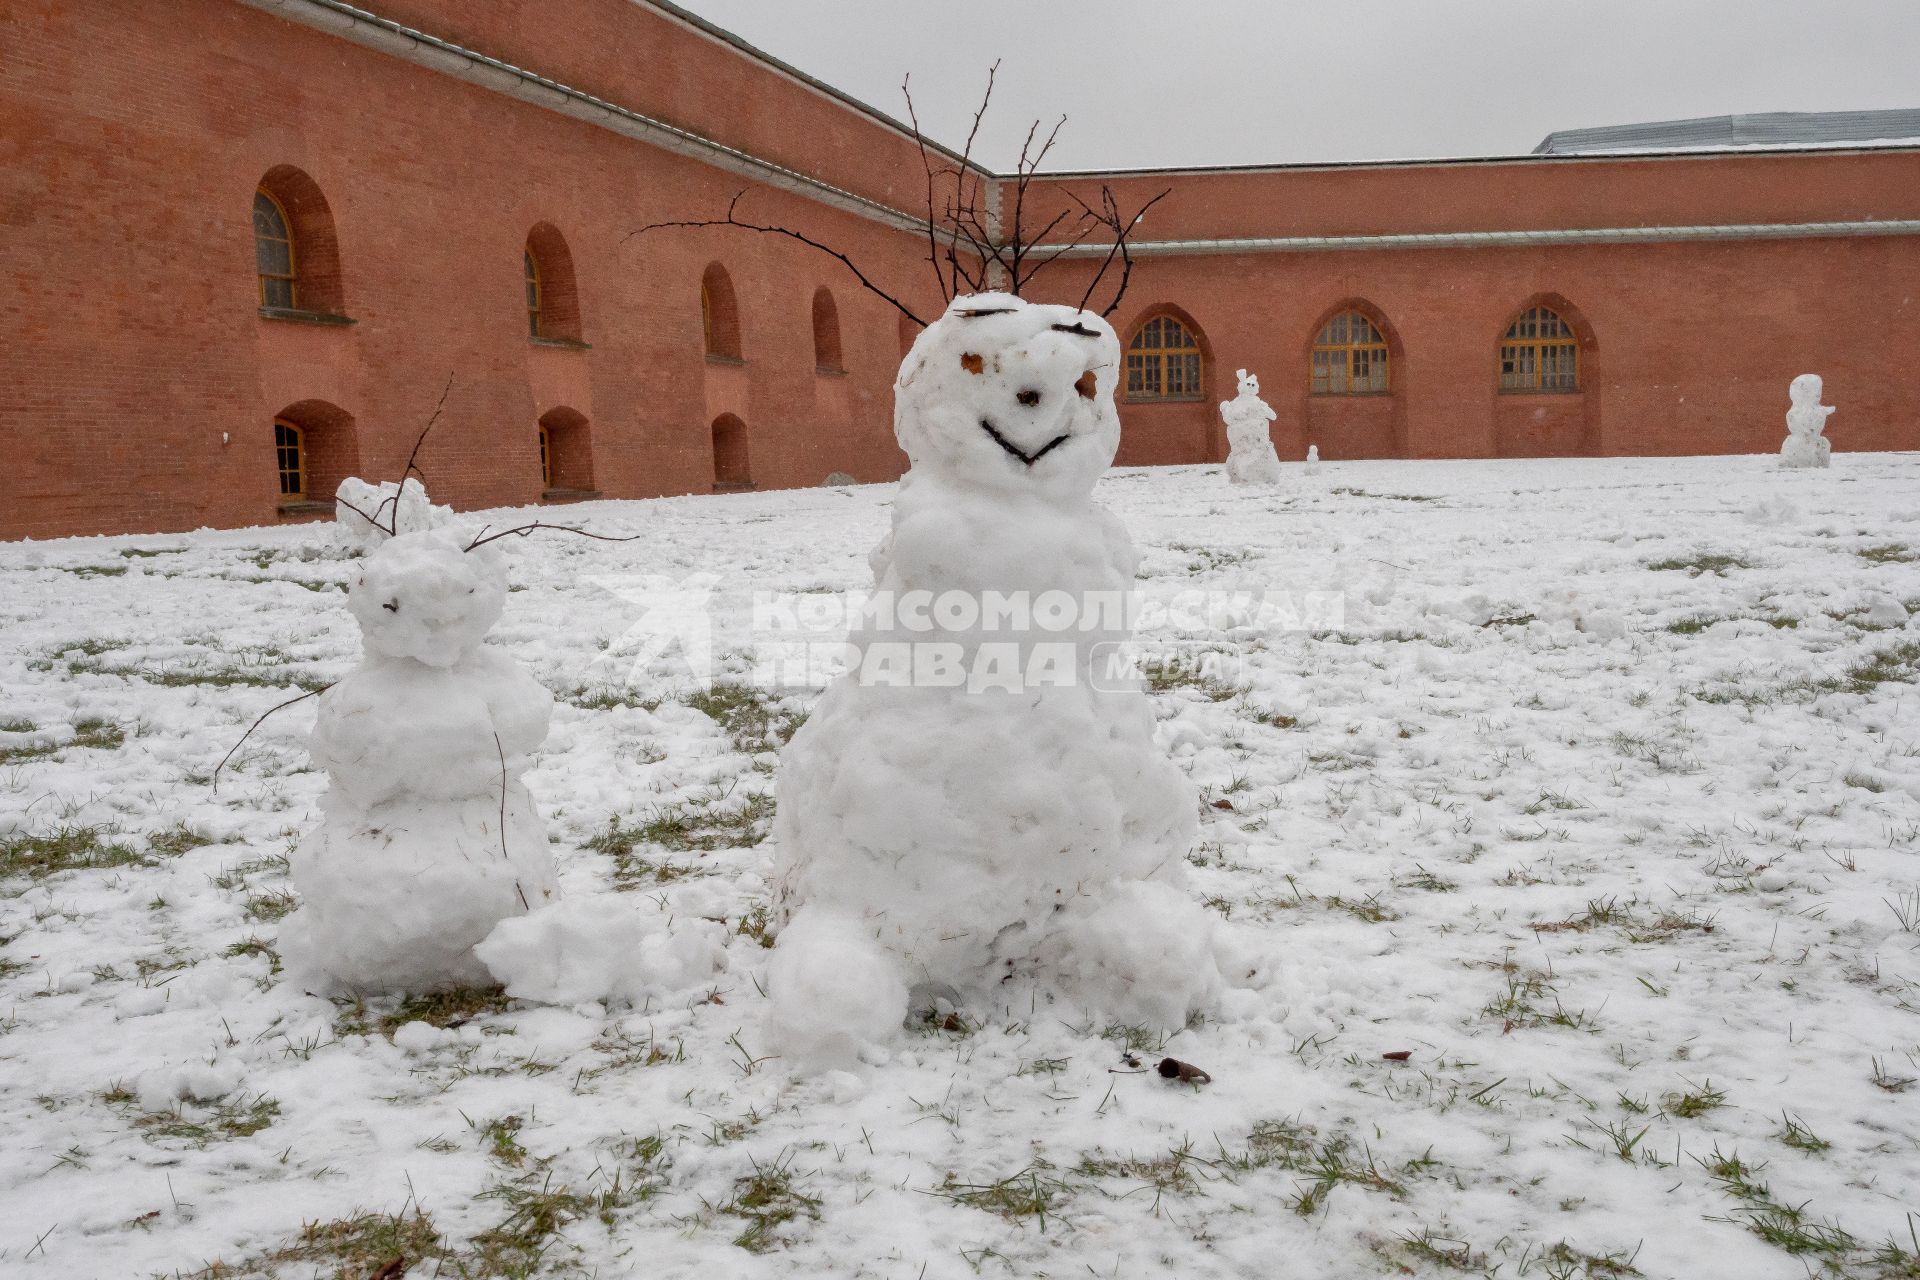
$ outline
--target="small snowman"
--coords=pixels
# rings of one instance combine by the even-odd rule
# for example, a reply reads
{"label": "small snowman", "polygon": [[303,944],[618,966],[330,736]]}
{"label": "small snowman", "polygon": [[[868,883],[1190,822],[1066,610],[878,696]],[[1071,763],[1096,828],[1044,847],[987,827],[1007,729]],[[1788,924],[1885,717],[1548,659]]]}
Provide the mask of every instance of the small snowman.
{"label": "small snowman", "polygon": [[1825,468],[1830,465],[1831,443],[1822,435],[1827,417],[1834,412],[1834,407],[1820,404],[1823,387],[1820,375],[1808,373],[1795,377],[1790,385],[1790,407],[1786,415],[1789,434],[1781,446],[1780,465],[1784,468]]}
{"label": "small snowman", "polygon": [[1306,474],[1313,474],[1317,473],[1320,462],[1317,445],[1310,444],[1307,451],[1304,469]]}
{"label": "small snowman", "polygon": [[318,990],[415,993],[492,981],[472,949],[502,920],[539,906],[555,894],[555,871],[544,826],[521,778],[548,731],[552,697],[515,659],[483,642],[503,611],[507,587],[505,562],[497,548],[469,543],[448,527],[389,536],[369,553],[349,591],[348,605],[362,632],[364,657],[359,667],[321,694],[310,757],[331,778],[319,825],[305,836],[292,858],[292,878],[302,903],[282,927],[281,948],[291,971]]}
{"label": "small snowman", "polygon": [[[1128,637],[1127,621],[1098,602],[1125,600],[1139,559],[1123,526],[1091,497],[1121,434],[1112,399],[1121,352],[1111,327],[1090,312],[985,293],[960,297],[916,340],[896,382],[895,434],[912,463],[895,501],[890,533],[870,558],[879,599],[902,602],[895,617],[870,609],[849,638],[853,660],[784,751],[780,762],[775,891],[782,926],[769,967],[770,1029],[788,1060],[805,1069],[840,1067],[881,1052],[909,1015],[952,1005],[988,1010],[1059,1001],[1112,1018],[1176,1030],[1215,1001],[1224,985],[1213,920],[1178,884],[1197,826],[1194,790],[1153,741],[1154,716],[1137,677],[1111,674],[1105,659]],[[880,678],[877,656],[910,648],[916,660],[913,680]],[[918,656],[941,651],[946,677],[918,671]],[[1013,604],[989,621],[992,600]]]}
{"label": "small snowman", "polygon": [[1220,403],[1220,412],[1227,431],[1229,451],[1225,466],[1229,481],[1236,484],[1270,485],[1279,483],[1282,477],[1281,467],[1267,426],[1278,417],[1274,410],[1260,398],[1257,376],[1242,369],[1237,371],[1238,387],[1235,400]]}

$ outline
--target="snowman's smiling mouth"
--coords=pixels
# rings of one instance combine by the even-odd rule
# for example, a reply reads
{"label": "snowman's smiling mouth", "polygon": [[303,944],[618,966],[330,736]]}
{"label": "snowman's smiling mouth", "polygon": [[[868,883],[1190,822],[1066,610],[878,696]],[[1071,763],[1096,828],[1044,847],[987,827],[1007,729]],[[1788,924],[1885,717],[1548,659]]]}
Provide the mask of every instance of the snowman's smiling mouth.
{"label": "snowman's smiling mouth", "polygon": [[1003,435],[987,419],[983,418],[979,422],[983,430],[1004,450],[1030,468],[1041,458],[1071,438],[1072,433],[1063,433],[1030,454],[1022,450]]}

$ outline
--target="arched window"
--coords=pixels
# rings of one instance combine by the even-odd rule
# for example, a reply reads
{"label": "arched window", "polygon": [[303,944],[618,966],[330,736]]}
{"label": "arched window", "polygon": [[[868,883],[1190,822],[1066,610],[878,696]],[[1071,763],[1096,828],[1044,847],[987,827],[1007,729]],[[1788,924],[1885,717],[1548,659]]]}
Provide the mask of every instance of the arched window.
{"label": "arched window", "polygon": [[1179,400],[1199,400],[1203,395],[1201,350],[1194,335],[1179,319],[1170,315],[1158,315],[1147,321],[1132,338],[1126,353],[1126,398],[1131,401]]}
{"label": "arched window", "polygon": [[268,313],[305,312],[306,317],[273,316],[279,318],[338,317],[344,312],[339,247],[329,207],[317,184],[305,172],[283,164],[272,169],[258,182],[251,205],[259,304]]}
{"label": "arched window", "polygon": [[304,433],[299,426],[284,419],[276,419],[273,424],[280,497],[284,501],[305,501],[308,497],[307,470]]}
{"label": "arched window", "polygon": [[540,342],[564,345],[580,344],[582,336],[581,312],[570,250],[564,237],[551,223],[541,222],[531,229],[523,246],[523,261],[528,331],[531,338]]}
{"label": "arched window", "polygon": [[1503,392],[1570,392],[1579,390],[1579,348],[1576,336],[1561,316],[1548,307],[1534,305],[1521,314],[1508,328],[1499,348],[1499,389]]}
{"label": "arched window", "polygon": [[739,317],[733,289],[727,271],[717,263],[708,265],[703,275],[700,298],[701,304],[704,349],[707,357],[724,361],[738,361],[742,358]]}
{"label": "arched window", "polygon": [[812,304],[812,319],[817,372],[843,372],[841,338],[836,304],[830,291],[823,286],[816,291]]}
{"label": "arched window", "polygon": [[541,317],[541,282],[538,262],[530,248],[523,252],[525,277],[526,301],[530,336],[537,338],[543,336]]}
{"label": "arched window", "polygon": [[1389,389],[1389,355],[1386,340],[1374,322],[1357,310],[1348,310],[1335,315],[1324,325],[1315,338],[1311,355],[1311,393],[1340,395],[1382,393]]}
{"label": "arched window", "polygon": [[293,239],[289,221],[280,202],[263,189],[255,189],[252,218],[256,247],[256,266],[259,280],[260,306],[292,310],[298,307],[298,283]]}
{"label": "arched window", "polygon": [[736,415],[723,414],[712,423],[712,433],[714,468],[714,486],[716,490],[745,489],[751,488],[747,433],[745,425]]}

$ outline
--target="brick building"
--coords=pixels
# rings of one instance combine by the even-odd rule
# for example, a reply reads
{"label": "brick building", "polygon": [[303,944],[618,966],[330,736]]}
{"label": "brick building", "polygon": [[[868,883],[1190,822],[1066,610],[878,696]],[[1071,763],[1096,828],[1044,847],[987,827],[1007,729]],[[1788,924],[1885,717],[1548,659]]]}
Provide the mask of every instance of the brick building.
{"label": "brick building", "polygon": [[[743,213],[838,245],[923,315],[937,309],[919,218],[925,180],[914,140],[895,122],[659,0],[363,0],[374,12],[331,0],[9,0],[0,11],[0,293],[10,338],[0,349],[0,537],[232,526],[312,517],[345,475],[393,476],[451,379],[445,414],[422,454],[436,499],[464,507],[814,484],[832,472],[887,480],[905,465],[891,438],[891,378],[913,328],[830,259],[794,241],[717,229],[628,234],[653,221],[717,216],[738,192]],[[1139,261],[1116,325],[1129,349],[1122,463],[1193,463],[1224,455],[1217,409],[1239,366],[1260,372],[1282,457],[1459,457],[1772,451],[1782,437],[1786,380],[1810,368],[1827,376],[1838,449],[1920,448],[1920,145],[1842,144],[1604,155],[1576,150],[1504,159],[1055,175],[1084,194],[1108,183],[1130,204],[1170,188],[1139,233]],[[1067,260],[1037,295],[1076,299],[1089,262]]]}

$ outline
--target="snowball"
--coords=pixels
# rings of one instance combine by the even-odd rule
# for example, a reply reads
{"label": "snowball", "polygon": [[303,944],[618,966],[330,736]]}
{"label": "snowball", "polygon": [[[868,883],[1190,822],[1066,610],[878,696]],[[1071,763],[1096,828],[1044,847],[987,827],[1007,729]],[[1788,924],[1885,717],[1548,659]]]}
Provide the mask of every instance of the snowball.
{"label": "snowball", "polygon": [[143,1111],[156,1114],[170,1111],[183,1102],[212,1102],[232,1092],[239,1086],[238,1070],[230,1065],[196,1063],[151,1071],[140,1077],[135,1093],[138,1104]]}
{"label": "snowball", "polygon": [[559,901],[530,914],[505,920],[474,950],[481,960],[512,997],[565,1006],[591,1001],[620,1001],[637,1005],[649,999],[668,1001],[703,988],[728,967],[725,926],[696,918],[671,919],[652,902],[625,894]]}
{"label": "snowball", "polygon": [[404,1024],[393,1032],[392,1042],[397,1048],[411,1055],[418,1055],[430,1052],[446,1042],[457,1037],[425,1021],[413,1020]]}
{"label": "snowball", "polygon": [[1575,623],[1577,630],[1593,639],[1602,641],[1626,638],[1629,630],[1625,618],[1617,613],[1605,610],[1587,610],[1576,613]]}
{"label": "snowball", "polygon": [[1908,611],[1900,601],[1890,595],[1878,594],[1871,598],[1860,618],[1866,625],[1880,627],[1904,627],[1908,620]]}
{"label": "snowball", "polygon": [[781,934],[768,970],[768,1030],[784,1057],[803,1070],[845,1069],[854,1065],[863,1050],[898,1033],[908,1012],[909,992],[896,963],[851,918],[826,910],[800,912]]}
{"label": "snowball", "polygon": [[154,1015],[163,1011],[167,1003],[167,994],[163,989],[142,987],[131,990],[121,995],[115,1005],[120,1017],[129,1019]]}

